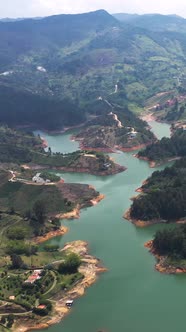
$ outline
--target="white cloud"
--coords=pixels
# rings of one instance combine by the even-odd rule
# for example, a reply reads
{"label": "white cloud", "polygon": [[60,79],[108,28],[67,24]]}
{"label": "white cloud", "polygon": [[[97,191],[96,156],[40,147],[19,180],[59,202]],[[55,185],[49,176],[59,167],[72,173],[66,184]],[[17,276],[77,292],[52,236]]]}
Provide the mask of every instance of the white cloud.
{"label": "white cloud", "polygon": [[150,13],[177,14],[186,17],[186,11],[185,0],[179,0],[175,1],[165,0],[164,1],[160,0],[5,0],[0,0],[0,5],[1,9],[0,16],[3,17],[20,17],[39,16],[43,16],[64,13],[77,13],[90,11],[98,9],[105,9],[111,13],[121,12],[138,13]]}

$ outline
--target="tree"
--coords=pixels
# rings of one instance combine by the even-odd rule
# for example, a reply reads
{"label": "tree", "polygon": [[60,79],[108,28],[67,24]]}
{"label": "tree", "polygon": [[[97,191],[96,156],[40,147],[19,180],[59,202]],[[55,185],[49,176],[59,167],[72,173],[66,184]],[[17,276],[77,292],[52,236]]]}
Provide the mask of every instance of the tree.
{"label": "tree", "polygon": [[14,239],[19,240],[23,240],[25,238],[27,231],[27,229],[23,227],[19,226],[14,227],[10,228],[9,228],[7,232],[7,234],[8,238],[14,240]]}
{"label": "tree", "polygon": [[77,254],[73,253],[72,253],[68,255],[63,263],[60,264],[58,268],[58,272],[61,274],[73,274],[78,272],[78,269],[81,263],[81,259],[80,258]]}
{"label": "tree", "polygon": [[17,254],[14,254],[10,255],[10,257],[12,262],[12,266],[14,269],[18,269],[22,267],[24,263],[23,262],[22,258],[18,255]]}
{"label": "tree", "polygon": [[6,319],[5,316],[2,316],[0,322],[4,325],[6,323]]}
{"label": "tree", "polygon": [[39,200],[37,201],[36,201],[33,207],[33,211],[37,220],[40,224],[44,224],[46,216],[46,208],[44,202],[40,200]]}
{"label": "tree", "polygon": [[48,252],[53,252],[58,250],[59,249],[59,245],[51,244],[47,244],[44,246],[44,250]]}

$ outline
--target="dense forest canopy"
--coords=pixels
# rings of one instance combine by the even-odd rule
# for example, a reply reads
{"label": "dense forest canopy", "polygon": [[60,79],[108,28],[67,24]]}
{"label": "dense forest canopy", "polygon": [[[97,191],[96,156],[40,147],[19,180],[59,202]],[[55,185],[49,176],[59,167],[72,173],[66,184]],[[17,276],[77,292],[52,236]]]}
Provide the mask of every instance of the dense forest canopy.
{"label": "dense forest canopy", "polygon": [[157,231],[154,237],[153,242],[153,249],[154,247],[156,253],[160,255],[164,255],[179,259],[186,259],[186,225],[181,225],[183,226],[179,226],[174,229],[165,229],[161,231]]}
{"label": "dense forest canopy", "polygon": [[68,99],[64,99],[60,101],[56,101],[54,98],[41,96],[23,90],[23,91],[13,88],[0,85],[0,123],[6,123],[11,126],[18,125],[32,125],[39,128],[43,127],[43,128],[52,130],[55,129],[61,129],[66,126],[72,126],[81,123],[85,120],[85,115],[79,107],[74,103]]}
{"label": "dense forest canopy", "polygon": [[147,146],[145,150],[139,151],[138,156],[141,157],[145,157],[149,159],[149,160],[158,161],[166,160],[167,159],[177,157],[182,157],[186,156],[186,131],[183,129],[178,129],[172,136],[171,138],[167,138],[165,137],[158,141],[148,146]]}
{"label": "dense forest canopy", "polygon": [[146,221],[175,221],[186,217],[186,159],[184,158],[175,163],[173,166],[166,168],[162,171],[157,171],[153,173],[151,177],[147,179],[147,183],[142,186],[144,193],[134,200],[131,209],[131,218],[138,219]]}

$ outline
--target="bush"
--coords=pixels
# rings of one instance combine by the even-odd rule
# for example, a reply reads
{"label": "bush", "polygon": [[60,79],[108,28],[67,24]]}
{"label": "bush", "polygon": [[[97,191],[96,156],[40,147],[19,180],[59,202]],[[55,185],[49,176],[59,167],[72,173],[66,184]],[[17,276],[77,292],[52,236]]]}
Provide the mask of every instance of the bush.
{"label": "bush", "polygon": [[25,227],[18,226],[16,227],[12,227],[8,229],[7,233],[7,237],[12,240],[22,240],[26,237],[27,233],[27,229],[23,228]]}
{"label": "bush", "polygon": [[59,245],[52,244],[48,244],[44,246],[44,250],[48,252],[53,252],[58,250],[59,249]]}
{"label": "bush", "polygon": [[60,264],[58,268],[58,272],[61,274],[73,274],[77,272],[79,267],[81,263],[81,259],[80,258],[77,254],[73,253],[72,253],[68,255],[63,263]]}

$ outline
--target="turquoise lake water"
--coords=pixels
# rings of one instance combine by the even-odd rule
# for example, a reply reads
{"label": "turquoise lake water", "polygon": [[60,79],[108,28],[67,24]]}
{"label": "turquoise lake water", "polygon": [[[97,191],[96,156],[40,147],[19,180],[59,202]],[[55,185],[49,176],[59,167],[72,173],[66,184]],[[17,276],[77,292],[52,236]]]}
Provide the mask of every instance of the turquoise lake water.
{"label": "turquoise lake water", "polygon": [[[180,332],[184,330],[186,322],[185,310],[186,304],[186,276],[163,275],[154,270],[155,259],[144,247],[144,243],[153,237],[156,230],[166,226],[158,225],[143,229],[138,228],[122,218],[123,213],[129,208],[131,203],[130,198],[136,194],[135,189],[139,187],[144,179],[150,176],[153,171],[146,162],[134,158],[132,153],[111,154],[118,163],[127,167],[127,171],[114,176],[100,177],[85,174],[65,173],[60,173],[66,182],[86,183],[91,184],[107,197],[96,206],[82,210],[80,219],[62,222],[71,229],[63,238],[59,237],[50,241],[58,244],[62,247],[65,242],[81,239],[88,241],[91,254],[101,259],[104,266],[108,268],[108,272],[101,274],[95,284],[86,290],[86,295],[76,300],[70,314],[60,323],[51,327],[46,331],[53,332],[95,332],[102,330],[109,332]],[[47,140],[53,151],[70,152],[78,148],[77,142],[71,142],[69,133],[52,136],[41,133]],[[152,129],[158,137],[170,136],[170,127],[166,124],[151,122]]]}

